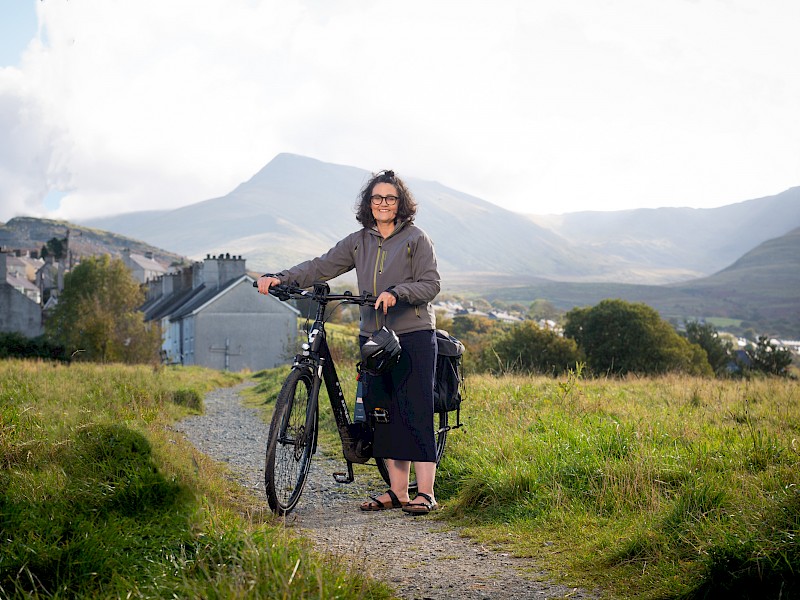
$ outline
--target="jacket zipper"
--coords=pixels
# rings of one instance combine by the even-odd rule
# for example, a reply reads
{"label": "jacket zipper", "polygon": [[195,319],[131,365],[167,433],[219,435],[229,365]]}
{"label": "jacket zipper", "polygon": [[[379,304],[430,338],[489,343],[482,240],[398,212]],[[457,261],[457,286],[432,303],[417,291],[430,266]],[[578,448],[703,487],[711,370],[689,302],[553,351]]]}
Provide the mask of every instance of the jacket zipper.
{"label": "jacket zipper", "polygon": [[[376,259],[375,267],[373,275],[373,295],[378,296],[377,285],[377,276],[381,268],[382,264],[381,259],[382,249],[382,245],[383,239],[379,240],[378,249]],[[379,315],[378,314],[379,311],[375,311],[376,329],[380,327]]]}
{"label": "jacket zipper", "polygon": [[[407,252],[409,263],[409,267],[412,274],[413,274],[413,252],[412,254],[410,243],[407,243]],[[419,306],[415,306],[415,311],[417,318],[420,318],[420,310]]]}

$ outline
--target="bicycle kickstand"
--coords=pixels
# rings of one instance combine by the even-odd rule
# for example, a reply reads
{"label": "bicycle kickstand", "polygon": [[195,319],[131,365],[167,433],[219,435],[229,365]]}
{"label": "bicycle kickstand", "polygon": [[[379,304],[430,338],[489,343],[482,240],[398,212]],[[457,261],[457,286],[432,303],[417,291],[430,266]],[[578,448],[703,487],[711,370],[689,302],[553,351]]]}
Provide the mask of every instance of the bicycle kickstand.
{"label": "bicycle kickstand", "polygon": [[341,472],[334,472],[333,475],[334,478],[337,483],[352,483],[354,480],[353,466],[351,461],[347,461],[347,473]]}

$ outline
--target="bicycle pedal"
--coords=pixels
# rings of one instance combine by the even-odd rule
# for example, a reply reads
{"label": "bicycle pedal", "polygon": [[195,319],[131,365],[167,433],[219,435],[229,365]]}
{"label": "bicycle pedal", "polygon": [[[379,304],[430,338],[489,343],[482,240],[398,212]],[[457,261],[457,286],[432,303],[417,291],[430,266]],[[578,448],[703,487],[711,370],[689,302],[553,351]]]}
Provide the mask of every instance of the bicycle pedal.
{"label": "bicycle pedal", "polygon": [[348,460],[347,467],[347,472],[335,472],[332,474],[334,479],[337,483],[352,483],[354,480],[354,474],[352,464]]}

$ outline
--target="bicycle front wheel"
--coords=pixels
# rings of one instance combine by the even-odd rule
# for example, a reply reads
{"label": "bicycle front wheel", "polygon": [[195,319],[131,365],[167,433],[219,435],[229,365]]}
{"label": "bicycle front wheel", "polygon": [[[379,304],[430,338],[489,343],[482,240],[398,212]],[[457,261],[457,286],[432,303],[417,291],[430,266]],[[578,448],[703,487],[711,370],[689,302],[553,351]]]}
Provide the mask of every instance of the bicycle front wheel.
{"label": "bicycle front wheel", "polygon": [[270,426],[266,450],[265,473],[265,489],[270,508],[279,515],[285,515],[293,509],[299,500],[310,467],[316,434],[316,422],[317,398],[313,397],[313,377],[310,369],[293,369],[285,381],[277,399]]}
{"label": "bicycle front wheel", "polygon": [[[448,425],[448,412],[434,413],[434,429],[436,441],[436,461],[437,467],[444,454],[447,435],[449,430]],[[375,459],[380,474],[387,485],[391,484],[387,465],[386,464],[386,459],[380,458]],[[417,492],[417,484],[416,479],[412,476],[409,485],[409,492],[413,494]]]}

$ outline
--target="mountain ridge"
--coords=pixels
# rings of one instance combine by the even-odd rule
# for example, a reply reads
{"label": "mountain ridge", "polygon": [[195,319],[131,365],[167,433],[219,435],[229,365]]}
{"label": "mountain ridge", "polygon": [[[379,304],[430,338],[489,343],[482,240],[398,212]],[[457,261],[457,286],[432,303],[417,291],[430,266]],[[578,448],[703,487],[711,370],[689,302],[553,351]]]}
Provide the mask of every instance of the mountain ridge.
{"label": "mountain ridge", "polygon": [[[529,218],[435,182],[405,177],[420,205],[416,222],[428,232],[436,245],[445,291],[477,294],[488,299],[549,300],[560,309],[589,305],[611,296],[649,304],[669,318],[726,317],[800,337],[798,264],[794,258],[800,256],[800,186],[774,195],[713,209],[642,209],[605,213],[573,213],[558,217],[563,221],[552,229],[531,222]],[[72,240],[75,245],[95,238],[97,249],[107,242],[116,254],[124,245],[136,252],[153,251],[157,257],[189,257],[199,260],[208,254],[238,254],[246,258],[251,272],[269,272],[320,254],[357,227],[353,211],[359,189],[370,179],[369,171],[282,153],[228,194],[173,210],[140,212],[84,221],[78,224],[43,220],[35,247],[70,227],[85,232]],[[21,216],[0,227],[0,245],[6,245],[15,228],[33,233],[36,219]],[[701,272],[697,269],[697,255],[714,255]],[[724,264],[718,264],[735,249],[737,253]],[[104,242],[103,235],[118,237]]]}
{"label": "mountain ridge", "polygon": [[[546,281],[529,282],[509,282],[476,292],[491,302],[500,301],[528,304],[536,299],[545,299],[561,310],[594,305],[606,298],[617,298],[632,302],[642,302],[656,309],[662,316],[677,325],[687,320],[724,319],[728,330],[741,333],[749,329],[771,336],[800,338],[800,227],[784,235],[765,241],[727,267],[712,275],[685,282],[663,285],[640,285],[620,283],[597,283]],[[463,287],[460,292],[472,293],[469,288]]]}
{"label": "mountain ridge", "polygon": [[781,236],[800,224],[800,186],[788,189],[778,194],[739,202],[715,208],[663,207],[604,212],[600,211],[586,211],[557,215],[527,215],[530,219],[563,235],[568,231],[575,242],[593,247],[598,251],[623,258],[635,258],[655,264],[662,263],[664,254],[670,254],[687,269],[694,271],[699,276],[709,275],[725,267],[765,240]]}
{"label": "mountain ridge", "polygon": [[[655,218],[641,219],[650,209],[596,215],[569,217],[566,225],[548,228],[533,222],[530,218],[435,182],[405,177],[420,205],[416,222],[434,239],[442,272],[449,277],[466,278],[486,273],[576,281],[618,281],[647,284],[669,283],[709,275],[725,267],[783,227],[785,232],[800,225],[800,187],[746,204],[743,214],[731,213],[729,229],[709,226],[708,219],[694,220],[671,209]],[[177,209],[151,214],[149,220],[134,213],[80,221],[87,225],[121,233],[196,259],[208,253],[229,252],[246,256],[253,269],[267,271],[283,268],[324,252],[345,235],[357,229],[353,209],[359,189],[369,180],[370,172],[360,168],[338,165],[284,152],[228,194]],[[776,214],[767,227],[748,227],[749,223],[769,220],[769,214]],[[670,220],[675,222],[660,234],[652,229]],[[604,220],[613,223],[604,229]],[[721,209],[687,209],[715,211]]]}

